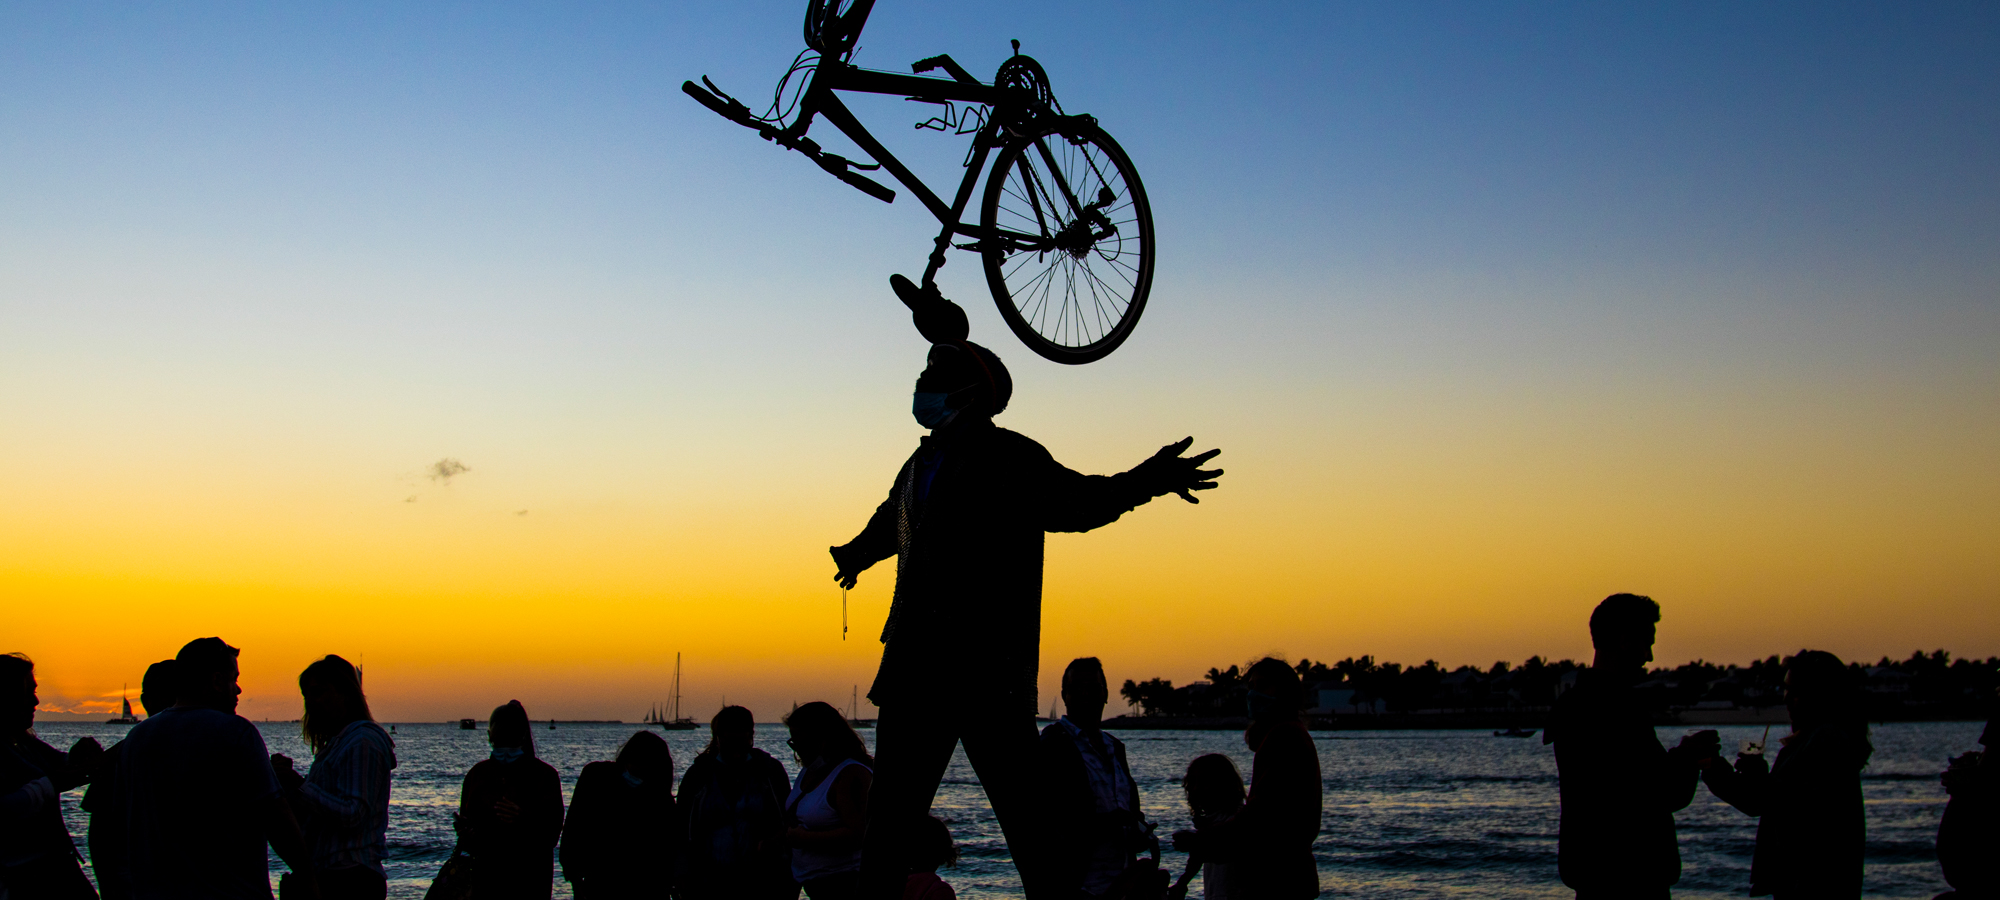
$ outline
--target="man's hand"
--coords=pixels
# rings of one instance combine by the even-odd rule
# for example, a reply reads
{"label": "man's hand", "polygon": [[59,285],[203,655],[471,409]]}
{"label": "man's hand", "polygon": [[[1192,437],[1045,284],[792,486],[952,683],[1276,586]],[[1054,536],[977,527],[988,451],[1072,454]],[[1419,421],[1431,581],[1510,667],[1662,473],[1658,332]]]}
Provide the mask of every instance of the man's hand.
{"label": "man's hand", "polygon": [[1219,449],[1213,449],[1188,458],[1180,456],[1192,445],[1192,436],[1164,447],[1150,458],[1131,470],[1153,497],[1173,493],[1190,503],[1200,502],[1191,492],[1217,488],[1213,480],[1224,473],[1222,469],[1200,470],[1200,466],[1220,453]]}
{"label": "man's hand", "polygon": [[501,822],[510,824],[519,821],[521,814],[521,807],[510,798],[502,797],[493,804],[493,811],[496,819]]}
{"label": "man's hand", "polygon": [[1721,752],[1721,746],[1718,732],[1714,730],[1703,730],[1683,737],[1673,752],[1690,763],[1699,764],[1703,761],[1719,757]]}
{"label": "man's hand", "polygon": [[859,561],[852,558],[852,553],[846,545],[829,547],[829,551],[836,563],[838,570],[833,579],[845,590],[852,589],[857,583],[859,573],[867,566],[858,565]]}
{"label": "man's hand", "polygon": [[1175,851],[1192,854],[1200,851],[1201,837],[1197,830],[1176,830],[1172,835],[1172,846]]}
{"label": "man's hand", "polygon": [[103,755],[103,748],[93,737],[85,736],[75,742],[65,758],[71,769],[80,774],[87,775],[95,771]]}

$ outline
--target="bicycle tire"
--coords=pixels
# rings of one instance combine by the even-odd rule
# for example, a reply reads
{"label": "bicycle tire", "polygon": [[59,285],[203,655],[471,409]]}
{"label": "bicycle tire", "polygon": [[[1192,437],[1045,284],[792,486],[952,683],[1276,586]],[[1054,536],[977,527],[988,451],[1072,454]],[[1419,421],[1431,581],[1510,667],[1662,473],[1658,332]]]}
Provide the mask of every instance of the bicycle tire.
{"label": "bicycle tire", "polygon": [[808,0],[804,29],[804,38],[808,47],[827,58],[843,61],[853,50],[873,4],[873,0]]}
{"label": "bicycle tire", "polygon": [[1138,324],[1150,292],[1155,255],[1151,210],[1137,171],[1121,147],[1088,116],[1054,117],[1029,126],[1004,144],[990,171],[982,203],[980,248],[989,287],[1001,314],[1016,336],[1038,355],[1058,363],[1076,365],[1100,360],[1123,343]]}

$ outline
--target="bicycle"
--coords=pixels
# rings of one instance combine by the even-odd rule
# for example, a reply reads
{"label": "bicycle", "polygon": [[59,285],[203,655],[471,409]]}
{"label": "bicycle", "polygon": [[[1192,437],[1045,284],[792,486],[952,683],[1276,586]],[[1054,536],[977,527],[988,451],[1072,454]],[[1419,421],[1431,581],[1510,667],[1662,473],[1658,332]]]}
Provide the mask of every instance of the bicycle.
{"label": "bicycle", "polygon": [[[981,254],[988,285],[1003,318],[1018,337],[1039,355],[1059,363],[1083,365],[1116,350],[1136,326],[1150,292],[1154,260],[1153,224],[1144,188],[1128,156],[1091,116],[1064,114],[1041,66],[1012,43],[1014,54],[999,67],[992,84],[982,83],[946,54],[917,61],[909,74],[859,68],[849,61],[875,0],[809,0],[804,30],[806,45],[777,87],[771,107],[761,116],[702,76],[702,85],[684,81],[683,91],[723,117],[756,130],[765,140],[803,154],[833,176],[884,202],[893,202],[897,191],[859,173],[884,169],[920,201],[942,224],[919,288],[896,275],[892,280],[905,302],[922,317],[912,289],[936,298],[935,276],[952,247]],[[915,128],[974,136],[963,165],[966,173],[948,205],[870,134],[837,95],[837,91],[897,95],[944,109]],[[816,117],[831,123],[875,161],[859,162],[825,151],[806,135]],[[976,225],[961,221],[989,155],[994,155]],[[950,78],[922,76],[940,69]],[[792,84],[804,72],[802,88]]]}

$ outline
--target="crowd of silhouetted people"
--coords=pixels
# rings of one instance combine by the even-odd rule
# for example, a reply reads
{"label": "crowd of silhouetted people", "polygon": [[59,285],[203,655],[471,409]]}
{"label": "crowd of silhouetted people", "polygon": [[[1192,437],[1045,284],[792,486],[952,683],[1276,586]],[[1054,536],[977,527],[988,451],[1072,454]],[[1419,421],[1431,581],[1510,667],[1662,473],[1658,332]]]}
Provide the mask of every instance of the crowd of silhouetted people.
{"label": "crowd of silhouetted people", "polygon": [[[314,756],[302,775],[292,759],[269,752],[257,727],[237,714],[239,650],[211,636],[148,668],[139,698],[148,716],[108,750],[86,736],[64,753],[31,733],[37,699],[33,665],[23,654],[0,656],[0,683],[14,687],[0,763],[0,900],[55,898],[269,898],[267,846],[290,868],[277,885],[280,898],[383,899],[394,739],[371,715],[357,668],[335,655],[315,661],[299,675],[303,735]],[[519,701],[496,707],[487,725],[490,755],[466,772],[454,824],[458,842],[428,889],[437,900],[551,897],[558,869],[579,899],[655,897],[841,900],[864,896],[863,866],[876,762],[851,722],[824,701],[797,706],[784,720],[798,771],[754,746],[755,721],[744,706],[725,706],[710,722],[710,741],[675,782],[675,762],[666,741],[651,731],[636,732],[611,759],[584,766],[565,805],[561,774],[536,756],[531,719]],[[1181,897],[1199,867],[1208,897],[1309,896],[1318,892],[1312,852],[1320,814],[1318,757],[1301,719],[1297,675],[1276,659],[1252,668],[1254,773],[1248,787],[1227,756],[1208,755],[1192,763],[1186,785],[1198,827],[1172,837],[1194,860],[1176,885],[1164,870],[1121,742],[1101,728],[1109,687],[1097,659],[1079,659],[1064,674],[1062,692],[1071,713],[1042,732],[1032,768],[1038,850],[1017,861],[1034,893],[1075,897]],[[956,895],[937,870],[955,864],[958,852],[946,824],[925,812],[902,824],[893,862],[904,900],[949,900]],[[58,794],[85,784],[92,887],[62,817]]]}
{"label": "crowd of silhouetted people", "polygon": [[[32,662],[19,654],[0,656],[0,683],[21,692],[7,707],[6,744],[0,751],[0,898],[270,898],[266,847],[290,867],[277,886],[281,898],[383,899],[394,739],[372,718],[357,669],[336,655],[315,661],[299,675],[303,736],[314,756],[305,770],[268,750],[256,726],[236,714],[238,650],[210,636],[148,669],[139,698],[149,716],[108,750],[87,737],[61,752],[32,735],[36,687]],[[611,759],[584,766],[566,804],[560,772],[537,757],[529,713],[518,701],[494,709],[487,727],[490,755],[466,772],[454,825],[459,840],[428,891],[437,900],[550,897],[559,871],[579,899],[669,897],[950,900],[955,892],[937,873],[958,857],[949,828],[926,812],[905,822],[889,852],[868,839],[877,763],[844,714],[825,702],[805,703],[784,719],[798,771],[755,746],[752,712],[729,705],[711,719],[709,742],[678,778],[667,742],[651,730],[634,733]],[[1830,653],[1806,650],[1789,659],[1785,685],[1792,726],[1773,762],[1749,742],[1730,764],[1714,731],[1697,731],[1666,749],[1635,689],[1649,663],[1660,609],[1650,598],[1621,593],[1601,602],[1589,620],[1596,658],[1558,702],[1543,737],[1553,746],[1560,776],[1559,876],[1583,899],[1668,897],[1681,872],[1673,813],[1691,803],[1699,784],[1758,822],[1749,893],[1786,899],[1860,896],[1865,831],[1860,774],[1872,751],[1852,672]],[[1322,817],[1319,754],[1304,724],[1298,675],[1272,658],[1249,668],[1246,742],[1255,755],[1248,783],[1227,755],[1205,754],[1188,763],[1182,785],[1193,828],[1172,834],[1171,845],[1189,856],[1179,875],[1165,870],[1121,741],[1101,727],[1109,686],[1096,658],[1071,662],[1060,684],[1067,715],[1043,729],[1033,750],[1032,844],[1009,840],[1030,896],[1181,900],[1197,877],[1206,898],[1310,898],[1320,891],[1312,848]],[[1982,753],[1952,759],[1937,852],[1957,898],[2000,898],[2000,766]],[[58,794],[86,784],[90,882],[61,815]],[[876,893],[864,878],[864,859],[893,851],[897,891]]]}

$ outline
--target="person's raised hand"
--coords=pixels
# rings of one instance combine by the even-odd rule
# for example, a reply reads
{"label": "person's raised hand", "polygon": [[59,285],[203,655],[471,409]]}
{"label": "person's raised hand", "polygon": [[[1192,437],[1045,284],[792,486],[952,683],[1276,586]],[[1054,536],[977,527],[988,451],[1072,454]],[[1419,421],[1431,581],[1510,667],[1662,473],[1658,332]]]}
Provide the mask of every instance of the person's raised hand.
{"label": "person's raised hand", "polygon": [[510,824],[519,820],[521,813],[521,807],[513,799],[503,796],[493,804],[493,811],[496,819],[501,822]]}
{"label": "person's raised hand", "polygon": [[1190,503],[1200,502],[1191,492],[1213,489],[1218,486],[1213,481],[1225,472],[1221,469],[1203,470],[1199,467],[1220,453],[1220,449],[1212,449],[1190,457],[1181,456],[1192,444],[1192,436],[1166,446],[1131,471],[1139,476],[1151,495],[1155,497],[1173,493]]}

